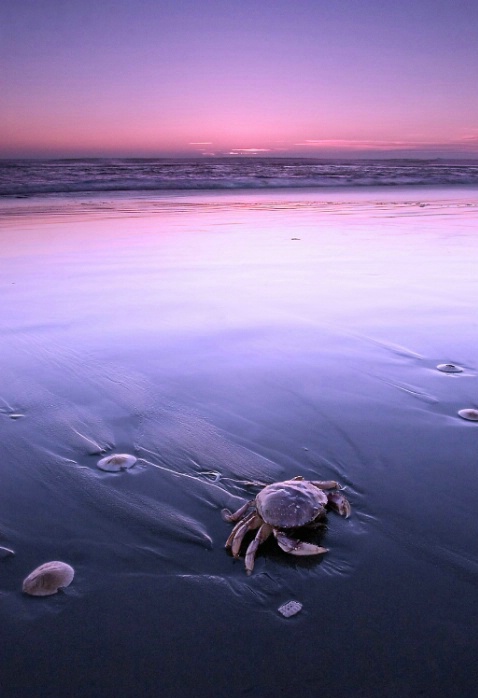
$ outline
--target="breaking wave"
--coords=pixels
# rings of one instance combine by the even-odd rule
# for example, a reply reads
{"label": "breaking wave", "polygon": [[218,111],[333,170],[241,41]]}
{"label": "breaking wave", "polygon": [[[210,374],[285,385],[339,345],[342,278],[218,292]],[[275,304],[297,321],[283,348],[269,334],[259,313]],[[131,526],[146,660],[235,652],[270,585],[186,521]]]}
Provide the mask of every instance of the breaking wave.
{"label": "breaking wave", "polygon": [[439,160],[323,161],[298,159],[235,158],[198,160],[146,159],[7,160],[0,161],[0,196],[29,196],[33,195],[125,191],[214,190],[301,188],[415,185],[478,185],[478,161],[447,162]]}

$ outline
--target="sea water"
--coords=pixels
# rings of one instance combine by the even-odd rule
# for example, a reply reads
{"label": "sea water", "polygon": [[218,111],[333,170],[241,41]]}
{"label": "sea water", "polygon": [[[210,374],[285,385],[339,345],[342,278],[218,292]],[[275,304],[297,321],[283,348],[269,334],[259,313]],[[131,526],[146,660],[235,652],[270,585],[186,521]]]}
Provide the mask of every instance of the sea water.
{"label": "sea water", "polygon": [[6,160],[0,161],[0,196],[20,195],[25,196],[43,194],[128,191],[269,189],[273,188],[394,186],[401,185],[478,185],[478,160],[415,160],[411,159],[393,160],[320,160],[300,158],[270,158],[248,157],[212,158],[206,157],[201,160],[179,159],[120,159]]}

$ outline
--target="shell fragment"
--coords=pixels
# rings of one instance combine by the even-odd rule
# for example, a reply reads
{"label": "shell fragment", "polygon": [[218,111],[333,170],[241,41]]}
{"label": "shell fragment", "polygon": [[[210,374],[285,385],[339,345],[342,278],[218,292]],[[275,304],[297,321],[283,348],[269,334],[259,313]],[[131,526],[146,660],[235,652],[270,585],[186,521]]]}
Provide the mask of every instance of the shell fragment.
{"label": "shell fragment", "polygon": [[97,466],[99,469],[110,472],[117,472],[131,468],[138,460],[135,456],[128,454],[113,454],[98,460]]}
{"label": "shell fragment", "polygon": [[301,611],[303,607],[301,603],[293,600],[285,603],[278,608],[279,613],[280,613],[286,618],[292,617],[297,614]]}
{"label": "shell fragment", "polygon": [[451,363],[448,363],[444,364],[439,364],[436,368],[440,371],[446,373],[459,373],[463,372],[463,368],[457,365]]}
{"label": "shell fragment", "polygon": [[462,409],[458,411],[458,415],[462,418],[469,421],[478,421],[478,409],[472,408],[465,408],[467,409]]}

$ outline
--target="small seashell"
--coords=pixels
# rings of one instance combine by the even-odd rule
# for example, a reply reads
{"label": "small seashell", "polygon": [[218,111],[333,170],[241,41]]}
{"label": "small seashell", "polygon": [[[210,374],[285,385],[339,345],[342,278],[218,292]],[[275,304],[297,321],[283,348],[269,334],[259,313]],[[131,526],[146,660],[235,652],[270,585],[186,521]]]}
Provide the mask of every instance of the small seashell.
{"label": "small seashell", "polygon": [[57,593],[58,589],[69,586],[74,577],[74,569],[68,564],[58,561],[53,561],[45,563],[37,568],[27,576],[23,583],[22,589],[24,593],[34,596],[48,596]]}
{"label": "small seashell", "polygon": [[301,603],[296,601],[291,601],[287,602],[280,606],[278,610],[284,617],[288,618],[297,614],[301,611],[303,607]]}
{"label": "small seashell", "polygon": [[4,558],[10,556],[15,555],[15,552],[12,550],[11,549],[0,546],[0,558]]}
{"label": "small seashell", "polygon": [[462,418],[466,420],[473,421],[478,421],[478,409],[472,408],[467,408],[458,411],[458,415]]}
{"label": "small seashell", "polygon": [[98,460],[97,466],[99,469],[110,472],[117,472],[131,468],[138,460],[135,456],[128,454],[113,454]]}
{"label": "small seashell", "polygon": [[448,363],[444,364],[440,364],[436,367],[439,371],[447,373],[459,373],[463,371],[463,368],[457,365],[451,363]]}

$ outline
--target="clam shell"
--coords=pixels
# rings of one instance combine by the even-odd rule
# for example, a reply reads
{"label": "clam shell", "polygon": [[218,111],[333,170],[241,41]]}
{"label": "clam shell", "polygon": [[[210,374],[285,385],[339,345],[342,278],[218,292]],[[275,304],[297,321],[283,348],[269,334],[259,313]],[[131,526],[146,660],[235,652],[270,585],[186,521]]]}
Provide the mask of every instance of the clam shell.
{"label": "clam shell", "polygon": [[57,593],[58,589],[69,586],[74,577],[74,569],[69,565],[60,561],[52,561],[43,564],[30,573],[25,579],[23,583],[22,589],[24,593],[34,596],[48,596]]}
{"label": "clam shell", "polygon": [[457,365],[451,363],[448,363],[444,364],[440,364],[436,367],[439,371],[447,373],[458,373],[463,372],[463,368]]}
{"label": "clam shell", "polygon": [[97,466],[99,469],[110,472],[117,472],[131,468],[138,460],[135,456],[128,454],[112,454],[99,460]]}
{"label": "clam shell", "polygon": [[478,421],[478,409],[472,408],[466,408],[458,411],[458,415],[462,418],[469,421]]}

